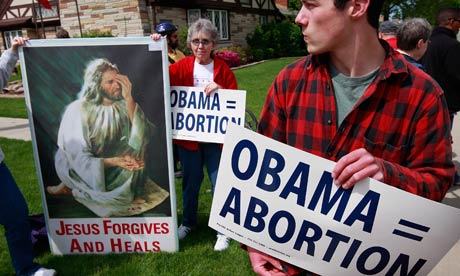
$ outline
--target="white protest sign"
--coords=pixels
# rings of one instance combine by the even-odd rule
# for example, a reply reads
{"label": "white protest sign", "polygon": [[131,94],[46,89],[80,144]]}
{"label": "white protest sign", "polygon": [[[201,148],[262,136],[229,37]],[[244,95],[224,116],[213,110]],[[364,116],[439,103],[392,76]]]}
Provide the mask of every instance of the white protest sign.
{"label": "white protest sign", "polygon": [[232,124],[227,130],[209,222],[209,226],[240,242],[307,270],[324,275],[427,275],[438,262],[460,238],[460,210],[409,193],[371,179],[357,183],[351,191],[334,186],[330,173],[335,163],[299,150]]}
{"label": "white protest sign", "polygon": [[246,99],[246,91],[240,90],[219,89],[208,96],[203,92],[204,87],[171,86],[171,92],[172,135],[174,139],[218,143],[223,143],[227,125],[232,122],[242,126],[244,125]]}

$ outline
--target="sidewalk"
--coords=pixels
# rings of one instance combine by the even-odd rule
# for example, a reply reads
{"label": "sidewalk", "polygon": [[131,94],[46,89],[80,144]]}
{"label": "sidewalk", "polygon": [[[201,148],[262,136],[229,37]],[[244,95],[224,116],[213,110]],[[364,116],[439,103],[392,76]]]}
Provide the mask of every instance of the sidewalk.
{"label": "sidewalk", "polygon": [[24,119],[8,118],[0,117],[0,137],[15,139],[25,140],[27,141],[31,140],[30,130],[29,123],[28,119]]}
{"label": "sidewalk", "polygon": [[[20,119],[4,118],[0,117],[0,137],[15,139],[25,140],[29,141],[31,138],[29,124],[27,119]],[[428,276],[456,276],[460,274],[460,240],[449,252],[433,270]],[[454,121],[453,134],[454,145],[453,143],[454,155],[454,161],[459,168],[460,166],[460,116],[458,116]],[[460,209],[460,186],[454,186],[449,191],[443,201],[446,204]],[[460,229],[456,230],[460,232]]]}
{"label": "sidewalk", "polygon": [[[428,276],[455,276],[460,274],[460,241],[458,241],[452,249],[448,253],[432,271]],[[453,145],[453,154],[454,162],[458,169],[460,166],[460,116],[456,116],[454,120],[453,128],[452,132],[454,144]],[[460,186],[453,186],[446,195],[446,196],[442,202],[446,204],[460,209]],[[460,231],[460,229],[456,229],[453,231]]]}

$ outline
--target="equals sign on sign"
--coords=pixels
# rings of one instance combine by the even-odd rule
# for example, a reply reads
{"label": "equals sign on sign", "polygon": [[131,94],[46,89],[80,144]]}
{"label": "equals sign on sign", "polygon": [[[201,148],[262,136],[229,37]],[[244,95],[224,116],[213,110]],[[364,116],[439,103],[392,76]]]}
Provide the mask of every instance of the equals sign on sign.
{"label": "equals sign on sign", "polygon": [[414,234],[413,232],[418,232],[416,231],[428,233],[427,232],[431,229],[429,227],[425,226],[413,222],[407,221],[409,220],[400,219],[399,223],[397,224],[408,230],[404,231],[399,229],[395,229],[393,230],[393,234],[410,239],[417,241],[421,241],[423,238],[422,236]]}
{"label": "equals sign on sign", "polygon": [[226,108],[229,109],[236,109],[236,101],[234,100],[227,100],[226,103]]}

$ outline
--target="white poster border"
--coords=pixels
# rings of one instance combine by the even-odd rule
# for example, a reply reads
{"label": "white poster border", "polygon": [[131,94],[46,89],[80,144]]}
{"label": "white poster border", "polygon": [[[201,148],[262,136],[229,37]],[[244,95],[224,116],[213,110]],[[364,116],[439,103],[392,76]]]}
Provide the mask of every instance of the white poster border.
{"label": "white poster border", "polygon": [[[19,58],[22,74],[26,106],[29,120],[35,164],[37,171],[46,224],[48,236],[52,253],[58,255],[70,254],[70,250],[62,250],[62,246],[55,241],[56,236],[52,231],[59,231],[59,223],[64,219],[50,219],[49,214],[48,206],[46,202],[45,187],[42,177],[43,173],[39,160],[38,148],[33,117],[33,113],[28,82],[27,69],[25,61],[24,50],[25,47],[57,47],[84,46],[133,45],[148,45],[148,51],[160,51],[162,56],[163,90],[164,97],[166,136],[167,141],[172,141],[169,91],[170,91],[168,54],[167,42],[165,37],[158,41],[153,41],[148,37],[132,37],[120,38],[84,38],[62,39],[39,39],[27,41],[25,45],[19,48]],[[169,189],[169,198],[171,209],[171,217],[163,217],[135,218],[131,219],[134,223],[155,224],[159,222],[168,224],[168,232],[162,234],[161,240],[163,244],[167,244],[164,251],[171,252],[177,252],[179,249],[179,243],[177,233],[177,214],[175,186],[175,180],[173,168],[173,163],[172,142],[167,142],[167,149],[168,163],[169,165],[168,180],[170,184]],[[132,235],[125,236],[127,242],[146,242],[146,240],[133,238]],[[105,218],[97,219],[78,219],[81,221],[87,221],[91,225],[95,225],[97,221]],[[114,253],[109,251],[104,250],[103,252],[76,252],[72,253],[80,254],[93,253]],[[124,224],[127,218],[112,218],[115,222],[119,221]],[[69,221],[71,225],[73,220],[68,218],[64,221]],[[141,253],[145,251],[140,250],[134,253]],[[94,239],[91,236],[89,240]]]}

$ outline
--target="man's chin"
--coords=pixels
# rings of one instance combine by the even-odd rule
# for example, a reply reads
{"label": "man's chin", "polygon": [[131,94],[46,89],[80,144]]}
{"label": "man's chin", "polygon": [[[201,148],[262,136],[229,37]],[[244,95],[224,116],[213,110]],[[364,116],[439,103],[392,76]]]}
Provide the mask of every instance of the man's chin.
{"label": "man's chin", "polygon": [[307,50],[309,54],[313,54],[316,55],[321,54],[326,52],[326,50],[324,49],[318,48],[320,47],[315,47],[311,45],[307,45]]}

